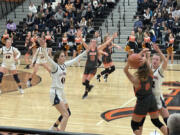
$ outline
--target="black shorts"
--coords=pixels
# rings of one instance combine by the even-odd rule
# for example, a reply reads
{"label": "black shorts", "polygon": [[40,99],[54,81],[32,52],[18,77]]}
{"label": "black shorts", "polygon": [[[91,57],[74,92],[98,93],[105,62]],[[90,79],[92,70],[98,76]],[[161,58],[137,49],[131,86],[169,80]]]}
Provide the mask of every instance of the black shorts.
{"label": "black shorts", "polygon": [[84,74],[91,74],[95,75],[97,71],[97,68],[93,68],[85,67]]}
{"label": "black shorts", "polygon": [[145,97],[142,99],[137,99],[136,105],[134,109],[134,113],[135,115],[139,115],[143,117],[144,117],[148,114],[146,113],[150,113],[157,112],[158,110],[156,100],[154,96],[155,95],[150,95],[146,97]]}
{"label": "black shorts", "polygon": [[107,56],[103,56],[102,59],[103,64],[107,64],[112,63],[112,58]]}

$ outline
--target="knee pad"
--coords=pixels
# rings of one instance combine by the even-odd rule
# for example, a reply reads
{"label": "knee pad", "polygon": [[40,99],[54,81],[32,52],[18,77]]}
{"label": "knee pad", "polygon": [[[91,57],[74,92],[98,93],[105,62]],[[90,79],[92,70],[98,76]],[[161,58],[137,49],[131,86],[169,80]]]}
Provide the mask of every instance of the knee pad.
{"label": "knee pad", "polygon": [[115,71],[115,66],[113,66],[109,68],[109,74]]}
{"label": "knee pad", "polygon": [[0,72],[0,82],[1,84],[4,73],[2,72]]}
{"label": "knee pad", "polygon": [[141,122],[136,122],[132,120],[131,121],[131,127],[133,130],[134,131],[139,130],[139,129],[140,125],[139,127],[140,123]]}
{"label": "knee pad", "polygon": [[69,108],[67,109],[70,117],[71,113],[71,112]]}
{"label": "knee pad", "polygon": [[14,74],[13,76],[15,81],[18,83],[20,83],[20,81],[17,74]]}
{"label": "knee pad", "polygon": [[108,68],[104,68],[106,69],[102,71],[101,74],[102,75],[109,73],[109,69]]}
{"label": "knee pad", "polygon": [[160,129],[163,125],[164,126],[160,121],[158,117],[157,119],[151,119],[152,123],[157,127]]}
{"label": "knee pad", "polygon": [[142,127],[144,123],[146,117],[145,116],[139,124],[139,127]]}

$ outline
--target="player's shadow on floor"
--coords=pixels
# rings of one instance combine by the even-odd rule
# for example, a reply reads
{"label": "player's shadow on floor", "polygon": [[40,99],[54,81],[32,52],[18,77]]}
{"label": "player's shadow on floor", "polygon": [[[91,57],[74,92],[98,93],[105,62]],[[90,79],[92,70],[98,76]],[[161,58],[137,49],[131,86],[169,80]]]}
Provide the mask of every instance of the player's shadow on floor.
{"label": "player's shadow on floor", "polygon": [[[18,90],[18,87],[14,79],[12,74],[7,74],[3,76],[1,88],[2,93],[4,93],[16,91]],[[26,81],[27,83],[28,78],[29,78],[31,73],[26,72],[22,71],[18,71],[18,76],[21,82],[21,83],[23,89],[27,88]],[[41,77],[36,75],[35,75],[32,80],[31,83],[32,81],[32,85],[31,87],[36,85],[41,82]]]}

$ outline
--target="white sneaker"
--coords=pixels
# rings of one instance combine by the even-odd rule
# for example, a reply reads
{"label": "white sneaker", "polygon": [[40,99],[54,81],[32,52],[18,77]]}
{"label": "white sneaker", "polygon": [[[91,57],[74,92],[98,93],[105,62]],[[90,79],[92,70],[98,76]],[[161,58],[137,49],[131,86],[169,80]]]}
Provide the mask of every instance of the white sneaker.
{"label": "white sneaker", "polygon": [[21,93],[19,94],[24,94],[24,90],[22,88],[18,88],[18,91]]}
{"label": "white sneaker", "polygon": [[32,86],[31,81],[28,80],[26,84],[28,86],[26,87],[31,87]]}
{"label": "white sneaker", "polygon": [[58,131],[60,130],[56,127],[52,126],[48,129],[54,131]]}

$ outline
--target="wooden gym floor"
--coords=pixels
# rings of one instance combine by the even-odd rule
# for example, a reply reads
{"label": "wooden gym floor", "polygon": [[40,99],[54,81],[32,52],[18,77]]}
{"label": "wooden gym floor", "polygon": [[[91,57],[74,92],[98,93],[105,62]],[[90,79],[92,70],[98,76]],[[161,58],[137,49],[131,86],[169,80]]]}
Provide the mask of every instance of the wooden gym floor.
{"label": "wooden gym floor", "polygon": [[[132,87],[130,83],[123,72],[124,63],[115,63],[116,69],[114,73],[110,75],[106,83],[102,78],[100,83],[94,78],[90,83],[96,85],[89,94],[88,98],[83,100],[81,98],[84,91],[84,88],[81,83],[81,79],[84,71],[84,67],[69,67],[67,71],[67,75],[66,79],[65,90],[67,100],[71,109],[72,114],[68,122],[67,126],[66,131],[72,132],[91,133],[95,133],[109,135],[133,135],[130,125],[131,117],[127,117],[106,122],[101,116],[102,113],[113,109],[128,107],[133,107],[135,103],[134,93]],[[51,78],[48,72],[44,70],[41,66],[39,72],[38,70],[38,75],[33,81],[34,86],[24,89],[25,92],[22,96],[18,91],[6,92],[8,91],[15,90],[16,86],[12,78],[8,77],[4,77],[3,84],[2,88],[4,93],[0,94],[0,126],[14,126],[32,128],[45,129],[49,129],[50,127],[55,121],[59,116],[59,114],[54,107],[52,107],[49,101],[49,91],[51,83]],[[175,64],[166,71],[165,72],[165,81],[180,81],[180,65]],[[156,129],[151,123],[148,116],[145,122],[143,135],[147,135]],[[20,66],[19,68],[23,85],[25,87],[24,83],[27,81],[28,76],[32,71],[32,69],[28,70],[23,69],[25,66]],[[170,93],[169,86],[163,86],[164,93],[166,94]],[[97,73],[103,70],[103,68],[99,68]],[[84,62],[81,62],[81,65],[84,65]],[[14,83],[13,86],[10,84]]]}

